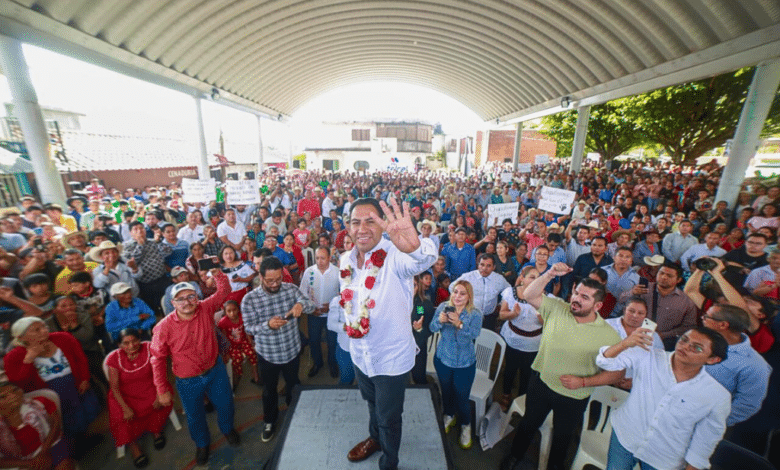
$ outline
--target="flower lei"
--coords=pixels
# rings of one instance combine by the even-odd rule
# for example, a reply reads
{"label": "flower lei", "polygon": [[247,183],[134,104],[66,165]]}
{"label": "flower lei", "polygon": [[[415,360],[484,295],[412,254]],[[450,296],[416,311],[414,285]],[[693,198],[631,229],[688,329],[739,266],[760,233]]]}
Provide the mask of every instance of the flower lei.
{"label": "flower lei", "polygon": [[[369,332],[370,328],[370,310],[376,306],[375,300],[368,295],[361,308],[357,319],[351,322],[346,322],[344,328],[350,338],[361,338]],[[371,271],[365,281],[365,287],[372,290],[375,285],[378,274],[384,263],[387,252],[381,249],[374,252],[370,257]],[[345,311],[345,316],[351,314],[352,310],[352,301],[354,297],[354,292],[350,289],[344,289],[341,293],[340,305]],[[347,268],[340,271],[340,275],[346,286],[350,285],[352,280],[353,270],[351,266],[347,266]]]}

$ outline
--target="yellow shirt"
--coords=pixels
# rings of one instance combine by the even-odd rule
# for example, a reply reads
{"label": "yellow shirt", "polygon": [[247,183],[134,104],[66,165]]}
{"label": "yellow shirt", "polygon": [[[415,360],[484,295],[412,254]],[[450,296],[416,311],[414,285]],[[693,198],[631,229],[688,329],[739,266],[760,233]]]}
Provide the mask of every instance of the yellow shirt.
{"label": "yellow shirt", "polygon": [[601,371],[595,363],[595,359],[601,347],[614,345],[621,340],[619,334],[598,315],[595,321],[588,323],[578,323],[570,310],[570,304],[556,298],[544,297],[538,311],[544,321],[541,343],[532,369],[538,371],[543,382],[551,389],[561,395],[577,399],[588,398],[592,392],[592,386],[571,390],[564,387],[559,380],[561,375],[572,375],[581,377],[593,375]]}
{"label": "yellow shirt", "polygon": [[[55,286],[54,290],[56,295],[67,295],[70,291],[69,283],[68,281],[70,277],[74,272],[69,269],[70,268],[65,267],[57,276],[55,280]],[[100,264],[95,262],[84,262],[86,267],[85,271],[92,272]]]}
{"label": "yellow shirt", "polygon": [[65,214],[61,214],[59,224],[62,228],[66,229],[69,234],[78,230],[77,223],[76,219],[72,216]]}

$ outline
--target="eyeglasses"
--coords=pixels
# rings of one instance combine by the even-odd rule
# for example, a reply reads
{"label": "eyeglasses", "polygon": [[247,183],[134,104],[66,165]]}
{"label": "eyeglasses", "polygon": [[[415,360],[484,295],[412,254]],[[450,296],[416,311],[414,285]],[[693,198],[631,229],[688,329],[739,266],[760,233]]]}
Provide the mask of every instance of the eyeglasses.
{"label": "eyeglasses", "polygon": [[689,349],[691,349],[697,353],[702,353],[704,352],[704,348],[700,345],[696,343],[691,343],[690,338],[684,335],[679,338],[678,342],[684,345]]}
{"label": "eyeglasses", "polygon": [[712,321],[725,321],[725,320],[713,317],[713,316],[706,314],[701,316],[702,319],[708,319]]}
{"label": "eyeglasses", "polygon": [[171,299],[175,302],[181,303],[188,302],[196,301],[198,299],[197,295],[193,294],[187,295],[189,296],[179,298]]}

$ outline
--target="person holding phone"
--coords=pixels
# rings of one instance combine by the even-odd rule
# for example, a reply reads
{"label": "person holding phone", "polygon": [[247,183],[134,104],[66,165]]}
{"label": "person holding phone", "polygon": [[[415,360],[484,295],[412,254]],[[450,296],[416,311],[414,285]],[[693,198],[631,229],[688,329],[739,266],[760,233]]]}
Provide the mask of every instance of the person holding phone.
{"label": "person holding phone", "polygon": [[457,421],[461,423],[460,446],[467,450],[472,444],[471,428],[470,421],[471,417],[469,397],[476,370],[476,356],[473,342],[480,334],[482,327],[482,313],[474,304],[473,288],[468,281],[459,280],[452,284],[450,299],[437,308],[430,326],[432,332],[441,332],[434,359],[434,364],[440,384],[444,411],[444,422],[445,432],[449,431]]}
{"label": "person holding phone", "polygon": [[252,267],[251,263],[246,261],[242,261],[235,248],[226,244],[221,250],[219,260],[221,264],[221,270],[229,277],[232,292],[229,298],[239,303],[247,293],[248,287],[257,274]]}

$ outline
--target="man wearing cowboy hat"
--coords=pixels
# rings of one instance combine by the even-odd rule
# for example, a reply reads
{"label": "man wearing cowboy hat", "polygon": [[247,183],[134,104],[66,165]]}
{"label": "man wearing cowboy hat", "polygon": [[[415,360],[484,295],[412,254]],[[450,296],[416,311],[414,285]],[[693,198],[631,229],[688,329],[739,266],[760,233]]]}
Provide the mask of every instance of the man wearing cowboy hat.
{"label": "man wearing cowboy hat", "polygon": [[98,265],[98,263],[92,262],[85,262],[83,252],[74,248],[68,248],[63,253],[63,258],[65,267],[57,276],[55,280],[55,287],[54,292],[58,295],[67,295],[69,292],[68,280],[73,273],[80,271],[93,271]]}
{"label": "man wearing cowboy hat", "polygon": [[417,230],[420,234],[419,237],[421,241],[424,238],[430,238],[434,243],[438,253],[440,245],[440,241],[438,235],[436,234],[437,230],[436,224],[432,220],[426,219],[417,224]]}
{"label": "man wearing cowboy hat", "polygon": [[644,259],[661,253],[659,245],[660,238],[657,229],[651,226],[643,230],[644,240],[637,242],[636,246],[633,252],[633,256],[634,264],[638,266],[644,266]]}
{"label": "man wearing cowboy hat", "polygon": [[61,242],[66,249],[75,249],[81,251],[84,255],[89,251],[88,240],[88,236],[87,232],[81,231],[69,233],[62,237]]}
{"label": "man wearing cowboy hat", "polygon": [[93,280],[93,285],[97,288],[103,289],[109,291],[113,285],[119,282],[124,282],[130,286],[134,297],[139,295],[139,289],[136,280],[141,274],[141,270],[132,259],[129,263],[124,263],[120,257],[121,244],[116,244],[111,241],[107,240],[102,242],[96,247],[90,250],[89,255],[93,260],[102,260],[102,264],[92,270]]}

